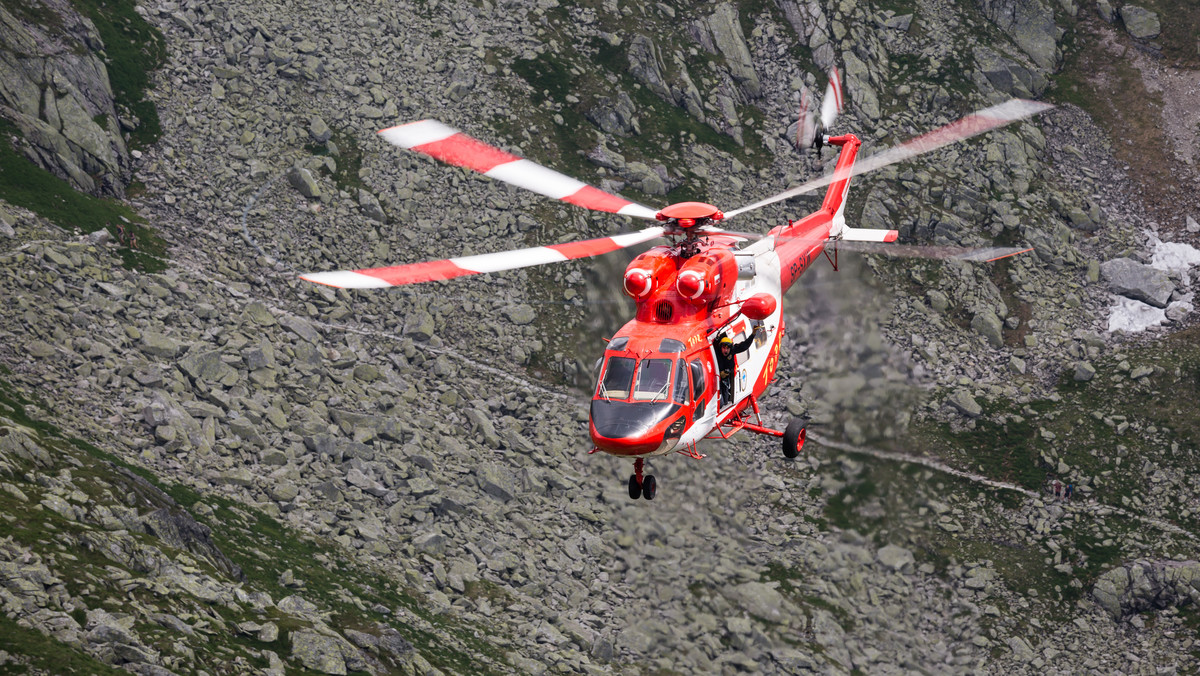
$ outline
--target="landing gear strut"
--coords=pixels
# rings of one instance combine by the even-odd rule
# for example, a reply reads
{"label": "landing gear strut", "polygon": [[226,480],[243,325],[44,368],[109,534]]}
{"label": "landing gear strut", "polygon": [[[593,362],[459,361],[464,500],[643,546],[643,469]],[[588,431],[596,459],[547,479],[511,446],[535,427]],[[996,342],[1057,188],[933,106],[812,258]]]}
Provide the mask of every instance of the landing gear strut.
{"label": "landing gear strut", "polygon": [[630,476],[628,484],[629,495],[631,499],[637,499],[642,497],[648,500],[652,500],[656,493],[656,481],[654,475],[649,475],[643,476],[643,458],[636,458],[634,464],[635,473]]}

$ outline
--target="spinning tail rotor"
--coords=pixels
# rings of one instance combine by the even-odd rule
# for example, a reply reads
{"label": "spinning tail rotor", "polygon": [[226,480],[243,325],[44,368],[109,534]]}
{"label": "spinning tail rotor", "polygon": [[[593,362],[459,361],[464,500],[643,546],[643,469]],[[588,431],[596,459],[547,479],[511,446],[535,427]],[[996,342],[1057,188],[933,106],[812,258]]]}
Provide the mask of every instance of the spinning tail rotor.
{"label": "spinning tail rotor", "polygon": [[831,128],[843,109],[843,101],[840,74],[835,67],[830,71],[828,84],[821,105],[819,122],[813,107],[813,98],[806,86],[801,89],[801,103],[797,126],[796,146],[800,149],[812,147],[817,149],[819,153],[824,144],[823,133]]}

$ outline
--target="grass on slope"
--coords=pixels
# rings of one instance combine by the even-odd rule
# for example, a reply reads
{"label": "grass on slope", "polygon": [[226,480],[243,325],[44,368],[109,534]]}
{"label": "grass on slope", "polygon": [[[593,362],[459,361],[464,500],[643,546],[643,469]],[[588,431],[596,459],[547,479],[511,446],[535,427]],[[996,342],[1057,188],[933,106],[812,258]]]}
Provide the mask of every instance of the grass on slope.
{"label": "grass on slope", "polygon": [[1086,487],[1075,494],[1077,500],[1126,510],[1129,514],[1100,515],[1084,508],[1048,525],[1056,541],[1068,543],[1058,552],[1032,521],[1021,527],[1029,500],[1014,491],[997,490],[907,464],[865,459],[861,470],[846,472],[826,505],[826,517],[833,526],[870,534],[881,544],[895,542],[912,548],[919,558],[942,570],[969,561],[990,560],[999,578],[1017,594],[1033,588],[1050,613],[1084,595],[1099,574],[1118,562],[1139,557],[1188,557],[1189,545],[1170,533],[1133,517],[1140,516],[1169,522],[1193,532],[1200,530],[1200,514],[1179,497],[1200,493],[1200,412],[1192,403],[1200,398],[1200,328],[1191,328],[1145,346],[1128,346],[1125,355],[1093,359],[1098,375],[1088,383],[1075,382],[1069,369],[1050,398],[1023,404],[983,401],[984,414],[972,428],[925,421],[914,422],[907,437],[896,441],[897,449],[934,456],[952,465],[1043,494],[1051,477]]}
{"label": "grass on slope", "polygon": [[93,21],[104,44],[108,74],[117,104],[126,108],[139,119],[139,125],[129,134],[131,147],[145,147],[154,143],[162,133],[156,107],[146,96],[146,92],[152,85],[149,74],[166,62],[167,53],[164,39],[160,32],[137,13],[135,0],[73,0],[78,11]]}
{"label": "grass on slope", "polygon": [[115,199],[95,197],[78,192],[65,181],[32,163],[17,151],[9,141],[9,137],[20,133],[10,122],[0,119],[0,197],[12,204],[28,209],[68,231],[77,229],[85,234],[106,229],[115,240],[124,245],[120,252],[126,267],[151,272],[159,272],[166,268],[161,258],[167,253],[165,244],[130,207]]}
{"label": "grass on slope", "polygon": [[[143,572],[128,570],[103,552],[78,545],[92,531],[103,537],[101,527],[64,518],[38,504],[47,491],[32,479],[38,475],[59,476],[69,469],[73,487],[87,494],[90,505],[106,505],[120,495],[139,494],[138,505],[169,505],[164,495],[122,473],[131,470],[193,514],[197,521],[210,527],[215,545],[244,572],[247,591],[266,591],[276,601],[296,593],[331,613],[330,624],[377,634],[381,625],[394,627],[432,665],[449,673],[492,673],[505,662],[502,652],[487,639],[494,633],[427,610],[423,600],[402,583],[342,557],[336,544],[303,535],[256,509],[219,495],[202,495],[185,486],[166,484],[144,469],[134,467],[84,440],[69,438],[58,427],[41,419],[50,409],[0,379],[0,435],[11,433],[4,425],[24,427],[47,452],[53,467],[35,467],[31,462],[8,456],[18,471],[3,477],[29,496],[27,502],[0,490],[0,514],[12,519],[4,529],[17,541],[53,562],[52,569],[73,595],[83,597],[90,607],[124,607],[131,596],[145,607],[172,607],[172,601],[136,587],[130,592],[111,575],[118,568],[135,580],[146,576]],[[237,654],[256,666],[267,666],[258,651],[271,649],[286,658],[291,652],[291,633],[308,625],[271,608],[265,615],[245,614],[221,604],[207,605],[229,627],[192,646],[199,663],[225,662]],[[11,634],[0,623],[0,649],[6,636],[15,652],[34,665],[50,659],[64,659],[64,669],[78,662],[78,673],[109,673],[90,665],[89,658],[50,639],[38,640],[38,632]],[[275,621],[281,630],[279,640],[267,644],[237,633],[235,623]],[[174,654],[172,638],[159,628],[147,626],[137,633],[165,654]],[[232,583],[227,574],[195,556],[182,553],[195,561],[191,565],[212,577]],[[132,536],[174,558],[174,550],[149,535]],[[279,580],[287,569],[305,583],[302,589],[285,588]],[[381,613],[372,609],[382,606],[401,614]],[[186,610],[190,601],[179,599],[180,608]],[[194,509],[202,502],[212,510]],[[426,622],[438,631],[422,629]]]}

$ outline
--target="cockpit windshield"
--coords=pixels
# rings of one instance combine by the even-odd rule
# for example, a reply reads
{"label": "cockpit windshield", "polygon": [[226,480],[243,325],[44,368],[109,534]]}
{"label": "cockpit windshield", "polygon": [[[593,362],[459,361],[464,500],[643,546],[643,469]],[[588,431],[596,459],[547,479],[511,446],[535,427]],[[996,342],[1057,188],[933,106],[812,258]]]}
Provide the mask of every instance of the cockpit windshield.
{"label": "cockpit windshield", "polygon": [[672,365],[672,359],[641,359],[638,370],[637,384],[633,396],[633,401],[665,401],[669,399],[669,388]]}
{"label": "cockpit windshield", "polygon": [[612,356],[608,359],[608,363],[605,369],[603,380],[601,381],[598,394],[606,399],[614,399],[623,400],[629,397],[635,366],[635,359],[631,357]]}

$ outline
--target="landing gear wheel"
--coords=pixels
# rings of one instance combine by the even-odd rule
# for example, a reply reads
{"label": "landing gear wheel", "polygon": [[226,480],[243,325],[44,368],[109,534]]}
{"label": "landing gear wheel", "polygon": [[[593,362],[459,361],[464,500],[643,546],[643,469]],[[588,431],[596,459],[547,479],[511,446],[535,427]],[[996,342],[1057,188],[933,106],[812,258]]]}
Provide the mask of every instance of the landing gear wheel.
{"label": "landing gear wheel", "polygon": [[808,419],[804,417],[796,417],[790,421],[783,435],[782,446],[784,456],[789,459],[794,458],[800,453],[806,441]]}
{"label": "landing gear wheel", "polygon": [[642,496],[643,492],[643,487],[641,483],[639,483],[636,475],[631,475],[628,484],[628,489],[630,498],[635,500]]}
{"label": "landing gear wheel", "polygon": [[645,476],[641,487],[642,497],[648,500],[652,500],[656,493],[656,481],[654,475]]}

